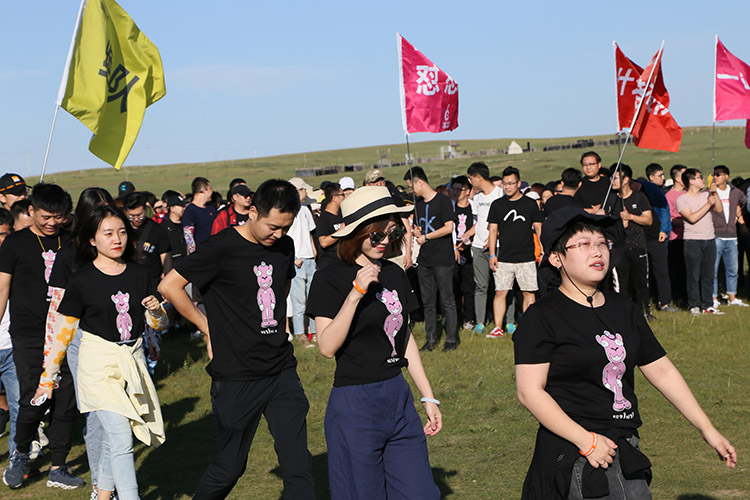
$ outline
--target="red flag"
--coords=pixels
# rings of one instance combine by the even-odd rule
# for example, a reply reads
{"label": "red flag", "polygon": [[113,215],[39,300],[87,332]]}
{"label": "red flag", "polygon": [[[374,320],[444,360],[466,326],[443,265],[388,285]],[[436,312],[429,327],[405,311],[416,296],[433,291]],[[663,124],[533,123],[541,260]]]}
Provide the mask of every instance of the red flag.
{"label": "red flag", "polygon": [[750,67],[726,49],[717,36],[716,43],[715,75],[714,84],[714,121],[737,119],[750,119],[750,85],[748,81],[750,77]]}
{"label": "red flag", "polygon": [[618,114],[618,122],[617,131],[618,133],[631,127],[635,111],[635,95],[638,87],[637,83],[638,79],[642,73],[643,69],[623,54],[616,42],[613,42],[615,53],[616,81],[616,87]]}
{"label": "red flag", "polygon": [[[616,53],[616,76],[619,88],[631,89],[629,96],[625,91],[621,97],[618,91],[618,112],[619,126],[624,127],[631,126],[622,121],[623,116],[630,117],[632,126],[631,131],[635,145],[642,148],[678,152],[682,136],[682,130],[672,117],[669,111],[670,98],[663,81],[661,66],[662,49],[652,58],[645,70],[641,70],[637,65],[625,57],[615,43]],[[638,73],[636,80],[631,83],[628,79]],[[632,75],[626,77],[628,68],[634,70]],[[632,112],[626,110],[628,102],[631,106]],[[622,57],[618,62],[618,52]],[[622,115],[619,109],[623,109]]]}
{"label": "red flag", "polygon": [[416,49],[398,33],[397,40],[399,63],[400,91],[403,127],[406,133],[425,132],[431,132],[435,133],[452,130],[458,127],[458,86],[457,82]]}

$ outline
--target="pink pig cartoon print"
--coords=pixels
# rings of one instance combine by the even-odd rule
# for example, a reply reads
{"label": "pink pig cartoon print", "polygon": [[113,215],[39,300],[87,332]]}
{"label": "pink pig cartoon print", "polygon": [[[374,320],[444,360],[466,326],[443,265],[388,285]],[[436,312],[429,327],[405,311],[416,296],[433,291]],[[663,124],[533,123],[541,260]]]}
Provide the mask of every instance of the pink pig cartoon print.
{"label": "pink pig cartoon print", "polygon": [[384,323],[384,331],[390,342],[392,347],[392,351],[391,356],[396,356],[397,352],[395,346],[395,336],[401,328],[403,324],[403,318],[401,314],[402,310],[402,305],[400,301],[396,290],[390,291],[385,289],[380,293],[376,293],[376,298],[384,304],[389,313]]}
{"label": "pink pig cartoon print", "polygon": [[466,225],[467,215],[465,214],[458,214],[458,218],[457,233],[456,235],[458,239],[462,239],[466,230]]}
{"label": "pink pig cartoon print", "polygon": [[116,295],[111,295],[111,300],[114,302],[118,315],[116,319],[116,325],[117,329],[120,334],[120,341],[131,340],[131,331],[133,327],[132,317],[129,314],[129,293],[125,293],[118,291]]}
{"label": "pink pig cartoon print", "polygon": [[621,411],[632,408],[631,402],[624,397],[622,386],[622,378],[625,374],[626,368],[624,361],[626,357],[626,351],[622,337],[619,333],[615,335],[605,330],[604,335],[596,336],[597,342],[602,346],[609,361],[609,362],[604,368],[602,374],[602,382],[605,387],[614,393],[614,398],[613,409],[616,411]]}
{"label": "pink pig cartoon print", "polygon": [[273,314],[276,305],[274,292],[272,289],[273,279],[272,275],[273,271],[273,266],[262,261],[259,266],[254,266],[253,269],[256,276],[259,287],[257,295],[257,300],[262,319],[261,327],[277,326],[278,322],[274,319]]}
{"label": "pink pig cartoon print", "polygon": [[51,274],[52,270],[56,257],[56,253],[53,250],[49,250],[41,254],[44,261],[45,269],[44,274],[45,280],[48,284]]}

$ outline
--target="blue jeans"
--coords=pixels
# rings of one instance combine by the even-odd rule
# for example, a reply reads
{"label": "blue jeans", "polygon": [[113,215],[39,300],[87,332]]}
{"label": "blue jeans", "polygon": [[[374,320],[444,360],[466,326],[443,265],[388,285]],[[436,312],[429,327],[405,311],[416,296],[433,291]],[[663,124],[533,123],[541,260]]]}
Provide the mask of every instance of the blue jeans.
{"label": "blue jeans", "polygon": [[[304,322],[304,314],[309,293],[313,277],[316,271],[316,264],[314,259],[310,258],[302,258],[302,265],[298,268],[295,267],[296,273],[291,285],[290,292],[293,313],[292,317],[294,333],[297,335],[301,335],[305,333]],[[310,323],[310,332],[315,334],[315,327],[314,322],[311,318]]]}
{"label": "blue jeans", "polygon": [[133,452],[133,438],[129,420],[120,414],[104,410],[100,410],[95,412],[102,424],[106,437],[102,443],[98,477],[98,488],[107,491],[112,491],[116,488],[119,498],[123,500],[135,500],[139,499]]}
{"label": "blue jeans", "polygon": [[727,239],[715,238],[716,251],[714,279],[713,282],[713,297],[718,297],[718,272],[720,262],[723,258],[725,271],[726,291],[727,295],[736,295],[737,291],[738,273],[738,243],[736,238],[732,239]]}
{"label": "blue jeans", "polygon": [[0,350],[0,379],[5,390],[7,399],[10,417],[9,426],[9,434],[8,441],[9,455],[12,455],[15,448],[15,437],[17,416],[18,416],[20,392],[15,366],[13,359],[13,349],[8,349]]}

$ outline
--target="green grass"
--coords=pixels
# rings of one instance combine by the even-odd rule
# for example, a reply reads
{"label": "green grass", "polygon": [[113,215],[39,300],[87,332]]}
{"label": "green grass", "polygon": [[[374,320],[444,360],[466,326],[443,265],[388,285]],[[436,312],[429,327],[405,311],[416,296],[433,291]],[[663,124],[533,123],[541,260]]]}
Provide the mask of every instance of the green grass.
{"label": "green grass", "polygon": [[[739,452],[740,462],[736,470],[727,470],[693,428],[639,374],[636,381],[643,421],[641,446],[652,461],[655,475],[652,487],[655,499],[727,499],[750,498],[750,482],[746,454],[750,446],[747,392],[750,376],[746,366],[750,309],[726,307],[727,315],[694,317],[685,312],[659,314],[654,330],[718,429],[730,439]],[[425,366],[437,397],[443,402],[444,429],[438,436],[427,439],[435,479],[445,498],[454,500],[501,499],[518,498],[532,452],[537,423],[516,399],[513,372],[512,341],[508,338],[493,340],[462,332],[459,350],[445,354],[438,351],[424,354]],[[206,359],[201,345],[190,344],[184,336],[165,337],[158,387],[166,425],[167,442],[159,449],[136,446],[138,478],[143,499],[189,499],[213,452],[208,375],[204,371]],[[324,358],[314,349],[300,349],[298,370],[310,402],[308,429],[318,499],[329,498],[323,425],[325,407],[333,376],[334,362]],[[261,424],[249,456],[247,470],[229,498],[274,500],[280,497],[282,487],[271,437],[265,425]],[[49,490],[41,476],[13,493],[3,489],[2,498],[84,498],[84,493]],[[89,479],[81,436],[77,431],[70,460],[77,472]],[[425,332],[419,323],[415,333],[421,343]],[[3,468],[8,456],[0,455]]]}

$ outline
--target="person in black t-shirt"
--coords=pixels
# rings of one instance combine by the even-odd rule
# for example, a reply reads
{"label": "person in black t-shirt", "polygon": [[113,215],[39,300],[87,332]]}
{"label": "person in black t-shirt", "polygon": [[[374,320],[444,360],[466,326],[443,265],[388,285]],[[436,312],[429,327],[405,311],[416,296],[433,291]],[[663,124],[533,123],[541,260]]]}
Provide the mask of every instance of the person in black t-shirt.
{"label": "person in black t-shirt", "polygon": [[[328,267],[330,272],[315,273],[306,313],[316,321],[319,349],[324,356],[337,358],[334,382],[326,410],[325,429],[328,452],[329,483],[333,500],[360,498],[387,498],[395,488],[400,498],[437,500],[441,495],[433,479],[428,457],[425,435],[435,435],[442,429],[442,417],[423,367],[417,345],[409,329],[409,315],[418,305],[405,273],[399,266],[383,258],[389,244],[402,238],[405,232],[399,215],[410,212],[411,207],[397,207],[386,187],[370,186],[355,190],[342,204],[345,226],[333,235],[340,240],[338,249],[340,261]],[[428,420],[424,427],[414,407],[412,392],[401,372],[407,367],[421,394]]]}
{"label": "person in black t-shirt", "polygon": [[[213,406],[216,454],[197,486],[194,499],[225,498],[245,470],[248,452],[260,419],[263,414],[271,427],[284,482],[284,497],[312,500],[315,496],[311,469],[312,458],[307,448],[306,417],[309,405],[296,371],[297,362],[284,328],[286,317],[286,298],[294,273],[294,244],[287,234],[301,205],[296,188],[284,180],[268,180],[261,184],[254,195],[247,224],[230,228],[209,238],[195,252],[175,266],[160,284],[159,290],[187,320],[196,325],[205,336],[210,361],[206,369],[212,379],[211,397]],[[183,289],[189,282],[199,288],[205,304],[206,316],[198,310]]]}
{"label": "person in black t-shirt", "polygon": [[472,187],[467,176],[456,176],[451,182],[451,194],[454,205],[455,223],[456,223],[454,232],[455,240],[454,255],[455,259],[453,271],[454,295],[458,306],[462,305],[463,321],[463,329],[472,330],[475,326],[476,319],[474,303],[474,278],[472,252],[472,238],[466,236],[467,231],[471,230],[474,224],[473,208],[469,198]]}
{"label": "person in black t-shirt", "polygon": [[318,271],[322,270],[329,265],[338,261],[337,250],[338,240],[330,236],[343,226],[343,219],[340,212],[341,203],[344,199],[344,194],[341,186],[337,183],[329,183],[325,188],[325,207],[321,212],[316,222],[316,236],[319,249],[317,256],[317,267]]}
{"label": "person in black t-shirt", "polygon": [[540,423],[534,455],[523,487],[522,499],[571,498],[608,498],[609,485],[614,485],[629,498],[651,498],[648,486],[650,463],[637,447],[641,422],[634,384],[635,367],[699,430],[706,441],[731,468],[736,467],[737,455],[730,443],[714,428],[677,369],[673,366],[639,310],[626,296],[598,290],[608,271],[612,241],[605,236],[616,230],[617,219],[589,214],[579,208],[568,207],[556,211],[545,221],[542,231],[542,245],[547,251],[542,264],[555,267],[561,275],[561,286],[531,306],[521,320],[514,337],[517,390],[519,399]]}
{"label": "person in black t-shirt", "polygon": [[610,186],[610,179],[601,172],[601,157],[594,151],[584,152],[580,159],[585,177],[581,180],[581,185],[575,195],[575,197],[581,204],[585,210],[591,213],[601,213],[602,206]]}
{"label": "person in black t-shirt", "polygon": [[420,246],[417,271],[424,313],[427,340],[420,350],[431,351],[437,346],[437,316],[436,301],[438,291],[446,322],[445,325],[446,337],[443,351],[455,350],[457,346],[457,313],[452,281],[453,265],[455,258],[452,237],[455,219],[452,203],[448,197],[435,191],[429,184],[424,170],[420,167],[413,167],[405,174],[404,179],[409,187],[419,199],[416,204],[414,233]]}
{"label": "person in black t-shirt", "polygon": [[193,194],[192,202],[186,206],[182,220],[186,243],[189,254],[195,251],[196,247],[204,241],[210,236],[213,223],[216,213],[216,206],[211,203],[213,191],[209,180],[203,177],[195,177],[191,184],[192,196]]}
{"label": "person in black t-shirt", "polygon": [[547,218],[554,210],[567,206],[582,207],[582,204],[575,196],[582,183],[581,179],[582,177],[580,170],[573,168],[568,168],[563,171],[561,176],[562,180],[562,187],[561,191],[550,198],[544,204],[544,211]]}
{"label": "person in black t-shirt", "polygon": [[188,203],[186,199],[179,195],[170,195],[165,201],[168,212],[162,223],[169,240],[170,253],[168,263],[169,267],[165,269],[165,273],[187,256],[187,250],[182,223],[182,217],[185,207]]}
{"label": "person in black t-shirt", "polygon": [[4,475],[4,483],[14,489],[21,486],[29,465],[31,441],[37,436],[37,428],[47,409],[51,409],[52,421],[49,432],[51,458],[50,483],[63,487],[76,488],[83,485],[84,481],[71,475],[65,465],[71,444],[72,429],[76,413],[73,381],[67,363],[63,364],[54,403],[35,406],[31,404],[43,368],[46,314],[51,297],[49,279],[57,254],[67,239],[67,234],[60,231],[60,226],[70,210],[69,198],[61,187],[51,184],[39,183],[32,189],[30,213],[33,221],[32,226],[9,235],[0,249],[0,318],[3,314],[9,297],[11,321],[10,332],[20,392],[19,409],[16,431],[16,452],[10,457],[10,464]]}
{"label": "person in black t-shirt", "polygon": [[123,209],[135,233],[136,241],[131,242],[136,248],[141,262],[150,272],[154,280],[158,283],[164,272],[165,262],[169,253],[169,239],[162,225],[146,217],[146,198],[141,192],[135,192],[126,196],[123,200]]}

